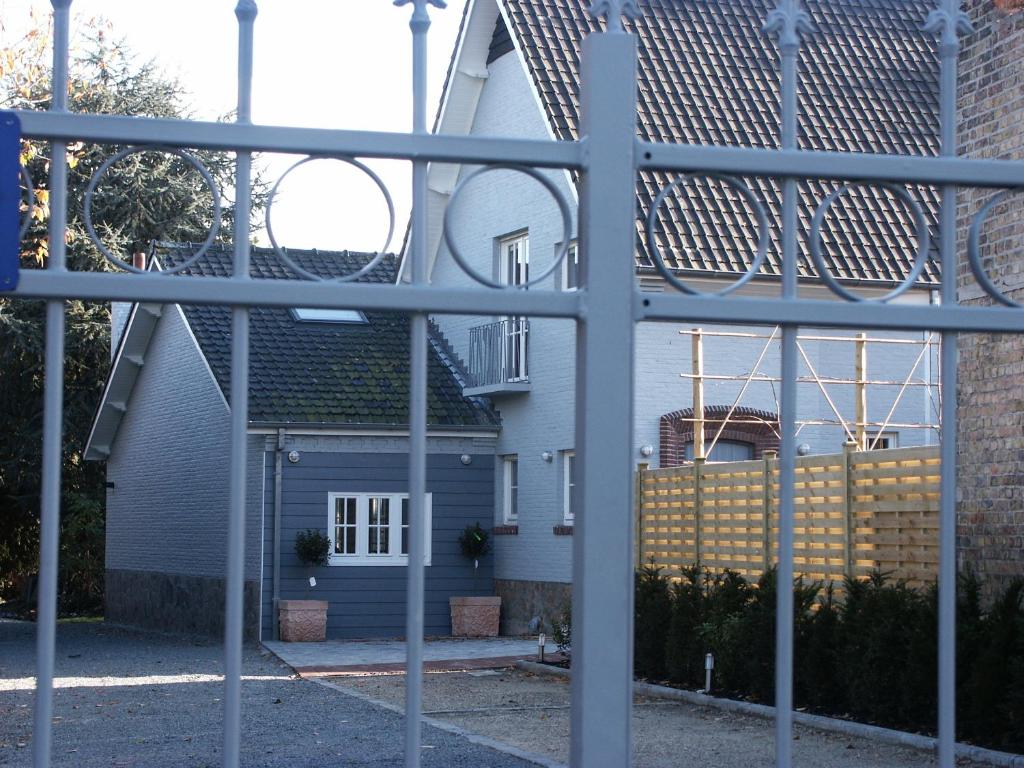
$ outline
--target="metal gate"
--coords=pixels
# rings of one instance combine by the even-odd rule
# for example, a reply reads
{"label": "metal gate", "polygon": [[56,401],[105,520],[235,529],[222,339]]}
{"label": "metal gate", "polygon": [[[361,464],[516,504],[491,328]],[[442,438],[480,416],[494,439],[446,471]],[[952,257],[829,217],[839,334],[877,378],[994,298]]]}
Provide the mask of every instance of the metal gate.
{"label": "metal gate", "polygon": [[[13,296],[47,300],[41,564],[38,615],[38,671],[34,734],[35,766],[43,768],[50,763],[58,549],[65,299],[230,305],[232,310],[230,509],[225,650],[224,766],[239,765],[245,479],[250,307],[261,305],[398,311],[411,315],[410,493],[412,529],[423,527],[425,475],[427,313],[559,317],[577,321],[577,451],[585,516],[578,520],[574,540],[574,633],[571,762],[587,768],[629,765],[632,668],[633,558],[631,437],[633,390],[633,349],[635,324],[643,320],[782,325],[780,580],[792,579],[794,439],[798,326],[942,332],[941,379],[945,392],[956,392],[958,331],[1022,332],[1024,314],[987,279],[972,236],[969,251],[977,281],[1004,307],[964,307],[957,304],[956,186],[1011,188],[1024,184],[1024,162],[956,159],[956,86],[959,39],[971,29],[958,0],[941,0],[921,29],[936,36],[941,64],[941,157],[899,157],[797,150],[799,60],[802,38],[814,31],[798,0],[781,0],[765,21],[764,32],[778,38],[782,101],[780,150],[654,144],[636,140],[636,44],[621,20],[640,13],[636,0],[596,0],[590,12],[605,19],[605,31],[586,38],[582,53],[581,139],[557,142],[429,135],[426,126],[426,48],[430,6],[444,7],[442,0],[396,0],[397,5],[412,4],[414,130],[406,135],[251,125],[250,100],[255,2],[239,0],[238,113],[234,125],[67,113],[69,0],[55,0],[53,104],[49,112],[18,112],[25,137],[52,142],[54,158],[64,157],[68,142],[85,141],[169,150],[209,149],[233,152],[237,156],[234,273],[230,279],[72,272],[65,267],[67,167],[54,161],[50,173],[49,265],[45,271],[25,271]],[[259,151],[351,158],[394,158],[412,161],[414,186],[408,283],[388,285],[335,281],[249,279],[249,209],[251,153]],[[484,289],[445,289],[428,284],[426,249],[426,172],[430,161],[508,167],[536,175],[536,168],[567,168],[581,175],[581,291],[561,292],[502,287],[476,274]],[[699,295],[659,263],[661,272],[680,292],[643,295],[636,286],[633,263],[637,172],[646,169],[715,177],[741,191],[758,215],[761,241],[745,282],[760,266],[769,237],[767,216],[742,177],[779,179],[783,192],[783,290],[779,299],[726,299],[724,293]],[[825,210],[847,187],[824,201],[809,234],[818,271],[843,301],[806,300],[797,296],[798,178],[881,185],[908,201],[904,185],[937,185],[941,190],[942,304],[934,307],[862,302],[827,275],[817,243]],[[955,467],[956,397],[945,397],[942,404],[941,561],[939,643],[939,765],[954,766]],[[420,746],[424,575],[421,536],[412,535],[408,571],[408,672],[405,765],[419,766]],[[791,590],[778,590],[776,758],[778,766],[791,766],[793,642]],[[918,205],[910,200],[922,240],[914,268],[886,300],[909,288],[925,265],[927,232]],[[568,203],[555,193],[564,217]]]}

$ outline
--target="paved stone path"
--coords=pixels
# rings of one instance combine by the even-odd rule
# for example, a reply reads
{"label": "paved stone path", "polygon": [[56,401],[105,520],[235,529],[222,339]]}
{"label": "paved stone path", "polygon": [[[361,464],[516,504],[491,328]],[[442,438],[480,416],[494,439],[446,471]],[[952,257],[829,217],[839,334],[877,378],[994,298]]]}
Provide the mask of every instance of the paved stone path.
{"label": "paved stone path", "polygon": [[[406,643],[398,640],[378,640],[374,641],[329,641],[317,643],[299,643],[267,642],[263,644],[300,674],[307,677],[334,674],[366,674],[403,671],[405,663]],[[426,671],[447,671],[504,666],[509,666],[520,658],[534,659],[537,653],[537,639],[511,638],[502,637],[477,639],[439,639],[426,641],[423,653]]]}

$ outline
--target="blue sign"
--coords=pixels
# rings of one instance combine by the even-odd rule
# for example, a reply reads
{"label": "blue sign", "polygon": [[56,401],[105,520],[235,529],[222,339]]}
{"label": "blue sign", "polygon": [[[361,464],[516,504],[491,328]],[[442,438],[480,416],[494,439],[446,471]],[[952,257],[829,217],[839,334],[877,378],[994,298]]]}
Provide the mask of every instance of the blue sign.
{"label": "blue sign", "polygon": [[19,261],[21,216],[20,212],[21,196],[20,138],[21,134],[20,121],[15,114],[8,112],[0,112],[0,291],[13,290],[17,286],[19,274]]}

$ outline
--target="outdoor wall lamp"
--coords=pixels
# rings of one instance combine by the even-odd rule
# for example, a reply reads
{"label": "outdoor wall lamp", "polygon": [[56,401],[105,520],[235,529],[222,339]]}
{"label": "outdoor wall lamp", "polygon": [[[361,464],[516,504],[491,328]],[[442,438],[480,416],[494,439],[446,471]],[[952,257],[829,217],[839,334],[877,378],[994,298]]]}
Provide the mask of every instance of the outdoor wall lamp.
{"label": "outdoor wall lamp", "polygon": [[461,463],[467,466],[472,463],[472,456],[468,454],[462,454],[460,458]]}
{"label": "outdoor wall lamp", "polygon": [[294,450],[288,453],[288,461],[291,463],[298,463],[300,460],[300,453]]}
{"label": "outdoor wall lamp", "polygon": [[654,450],[653,446],[648,444],[641,447],[640,452],[641,456],[645,457],[649,457],[653,454]]}
{"label": "outdoor wall lamp", "polygon": [[545,462],[549,463],[553,461],[554,454],[550,451],[545,451],[541,453],[541,457]]}

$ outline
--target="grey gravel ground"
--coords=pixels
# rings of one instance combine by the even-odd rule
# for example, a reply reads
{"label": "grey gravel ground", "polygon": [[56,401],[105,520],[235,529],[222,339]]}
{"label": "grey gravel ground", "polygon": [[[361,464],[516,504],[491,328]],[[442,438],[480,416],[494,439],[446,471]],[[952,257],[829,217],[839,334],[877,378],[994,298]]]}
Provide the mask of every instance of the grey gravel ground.
{"label": "grey gravel ground", "polygon": [[[424,686],[424,708],[426,715],[563,762],[568,761],[569,685],[565,680],[508,670],[499,674],[457,673],[428,675]],[[767,721],[687,704],[637,697],[634,708],[634,751],[636,768],[680,768],[688,765],[709,768],[774,768],[773,725]],[[794,745],[794,768],[924,768],[937,764],[932,754],[797,727]],[[332,684],[387,702],[401,702],[404,689],[403,675],[362,678],[333,678]],[[977,765],[961,761],[960,766]]]}
{"label": "grey gravel ground", "polygon": [[[61,624],[58,631],[57,674],[59,688],[55,691],[53,766],[120,768],[139,766],[199,767],[220,765],[223,684],[216,678],[222,669],[222,650],[216,645],[114,629],[100,624]],[[253,649],[247,649],[243,664],[243,703],[242,764],[256,768],[301,768],[316,766],[363,766],[379,768],[402,765],[402,717],[394,713],[316,683],[295,678],[287,667]],[[34,626],[0,619],[0,766],[31,766],[34,646]],[[425,767],[522,768],[530,763],[470,742],[463,737],[426,726],[423,736]]]}

